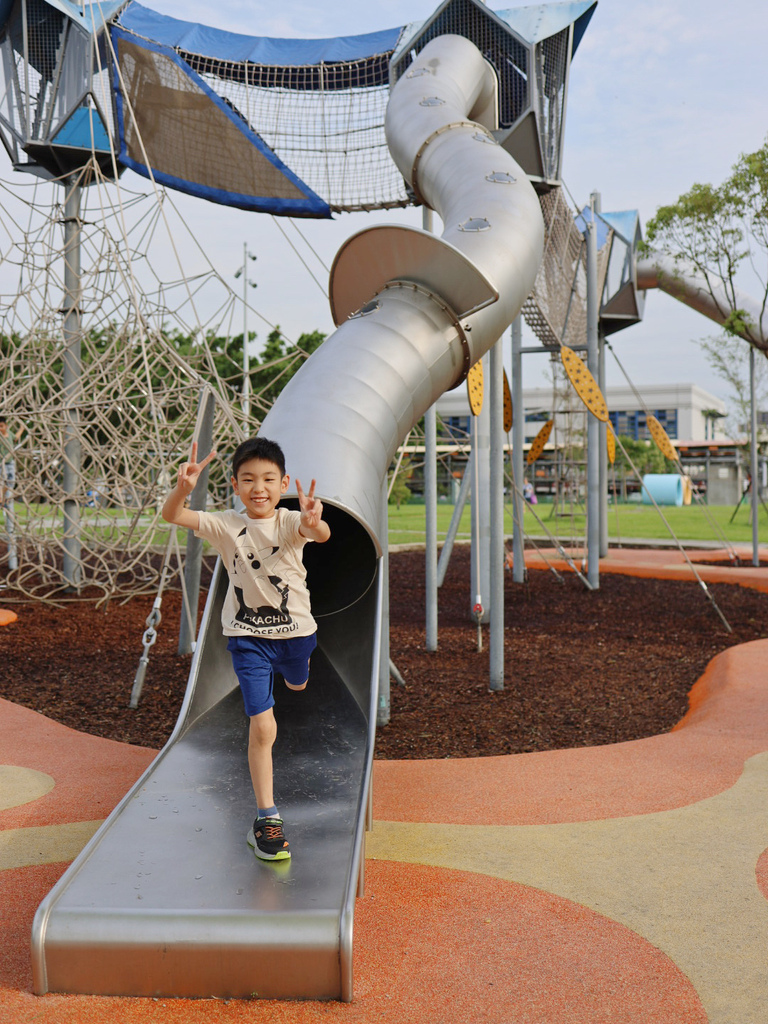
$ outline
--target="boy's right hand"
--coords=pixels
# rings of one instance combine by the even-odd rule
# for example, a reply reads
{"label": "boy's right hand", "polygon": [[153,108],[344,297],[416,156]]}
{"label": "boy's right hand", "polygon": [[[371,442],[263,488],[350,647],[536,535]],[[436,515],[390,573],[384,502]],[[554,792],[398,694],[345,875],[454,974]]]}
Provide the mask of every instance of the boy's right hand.
{"label": "boy's right hand", "polygon": [[185,495],[189,495],[194,488],[201,473],[217,454],[216,450],[212,450],[201,462],[197,463],[197,454],[198,446],[197,442],[193,442],[191,448],[190,457],[190,461],[185,463],[179,468],[178,473],[177,485],[179,489]]}

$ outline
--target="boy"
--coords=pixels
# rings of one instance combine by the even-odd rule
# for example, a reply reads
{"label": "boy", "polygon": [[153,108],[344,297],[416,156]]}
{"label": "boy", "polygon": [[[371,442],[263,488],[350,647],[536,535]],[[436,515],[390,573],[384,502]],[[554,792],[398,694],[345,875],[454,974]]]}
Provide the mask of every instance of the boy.
{"label": "boy", "polygon": [[250,720],[248,760],[258,811],[247,840],[257,857],[268,861],[290,858],[290,849],[273,796],[272,748],[276,737],[272,673],[279,670],[291,690],[302,690],[307,686],[310,656],[316,645],[316,625],[312,616],[301,552],[306,541],[326,542],[331,531],[322,518],[322,502],[314,497],[315,479],[306,495],[296,479],[300,512],[276,507],[289,485],[283,452],[277,443],[261,437],[241,442],[232,458],[232,487],[244,506],[244,511],[198,512],[184,506],[202,471],[217,454],[214,450],[198,464],[196,442],[192,445],[190,461],[179,468],[177,485],[166,500],[161,513],[166,521],[192,530],[218,551],[229,574],[229,586],[222,613],[222,624]]}

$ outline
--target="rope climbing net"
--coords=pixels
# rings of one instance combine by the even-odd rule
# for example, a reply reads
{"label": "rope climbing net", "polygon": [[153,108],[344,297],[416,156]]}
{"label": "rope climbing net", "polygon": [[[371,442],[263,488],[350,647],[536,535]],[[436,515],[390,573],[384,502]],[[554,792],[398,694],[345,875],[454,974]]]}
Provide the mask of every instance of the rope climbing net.
{"label": "rope climbing net", "polygon": [[[0,450],[2,497],[0,567],[5,560],[6,597],[61,600],[66,596],[103,600],[156,591],[168,542],[168,527],[158,513],[171,482],[168,468],[185,457],[194,431],[199,397],[204,386],[215,395],[214,436],[222,451],[230,451],[248,433],[254,432],[273,399],[276,381],[291,375],[307,355],[297,344],[251,371],[250,417],[246,427],[242,407],[242,333],[232,331],[233,315],[242,324],[242,301],[209,263],[192,277],[170,271],[166,228],[179,251],[196,243],[166,193],[131,193],[122,185],[103,181],[95,164],[82,172],[92,177],[76,217],[80,235],[80,295],[68,294],[66,229],[68,184],[0,182],[0,414],[7,419],[12,450]],[[67,505],[77,523],[76,588],[63,570],[67,542]],[[217,506],[228,501],[227,467],[219,461],[211,467],[211,502]],[[79,472],[67,474],[76,451]],[[80,366],[74,380],[71,363],[76,353]]]}

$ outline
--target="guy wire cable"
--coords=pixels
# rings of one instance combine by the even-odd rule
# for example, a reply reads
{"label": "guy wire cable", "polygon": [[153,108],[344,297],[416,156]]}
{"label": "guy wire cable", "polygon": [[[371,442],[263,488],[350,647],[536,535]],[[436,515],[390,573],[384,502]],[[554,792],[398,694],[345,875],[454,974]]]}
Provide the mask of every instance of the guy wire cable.
{"label": "guy wire cable", "polygon": [[[698,504],[702,509],[709,524],[724,543],[731,561],[738,565],[741,560],[732,542],[728,539],[723,530],[711,514],[708,506],[704,501],[695,483],[691,480],[691,490]],[[636,388],[607,338],[605,343],[611,353],[633,392],[638,403],[645,413],[646,417],[650,415],[642,397]],[[677,454],[675,462],[678,473],[682,476],[687,476]]]}
{"label": "guy wire cable", "polygon": [[[677,546],[702,589],[724,625],[728,633],[732,633],[732,628],[723,614],[706,584],[702,579],[667,519],[664,515],[652,494],[646,489],[652,503],[669,531]],[[614,435],[624,455],[638,478],[642,482],[638,471],[620,440],[618,436]]]}
{"label": "guy wire cable", "polygon": [[[594,590],[591,584],[578,567],[557,536],[550,531],[533,507],[527,506],[536,520],[548,537],[559,554],[589,590]],[[562,578],[556,568],[552,566],[545,554],[538,546],[532,537],[526,533],[525,537],[531,542],[550,569],[562,583]],[[510,483],[512,483],[516,496],[524,502],[524,498],[514,479],[514,470],[512,470]],[[505,510],[509,515],[509,510]]]}

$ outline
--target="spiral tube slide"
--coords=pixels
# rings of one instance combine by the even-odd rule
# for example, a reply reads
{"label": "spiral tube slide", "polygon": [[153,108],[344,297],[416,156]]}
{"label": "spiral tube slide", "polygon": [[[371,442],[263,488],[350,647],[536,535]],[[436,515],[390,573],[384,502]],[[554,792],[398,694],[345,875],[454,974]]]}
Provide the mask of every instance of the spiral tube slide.
{"label": "spiral tube slide", "polygon": [[276,686],[278,739],[274,752],[276,787],[294,857],[278,866],[255,862],[244,841],[253,804],[245,754],[247,723],[218,622],[227,578],[219,564],[212,584],[179,720],[170,741],[37,910],[32,937],[34,990],[49,991],[107,994],[352,999],[353,911],[362,876],[376,717],[382,592],[379,554],[386,543],[382,496],[388,467],[404,436],[442,392],[456,385],[513,320],[533,286],[543,247],[544,229],[537,197],[521,169],[493,140],[496,83],[494,73],[472,43],[448,35],[430,42],[391,92],[386,133],[396,163],[421,198],[441,216],[446,229],[441,239],[410,228],[375,227],[350,239],[336,258],[331,279],[332,308],[339,326],[286,387],[263,424],[262,433],[282,443],[291,477],[316,482],[333,535],[327,544],[307,546],[305,558],[319,641],[307,690],[296,694]]}
{"label": "spiral tube slide", "polygon": [[[392,156],[404,176],[446,225],[442,239],[411,228],[372,228],[350,239],[335,260],[331,282],[332,305],[338,320],[354,310],[363,312],[344,320],[287,386],[262,426],[262,434],[282,439],[292,473],[302,479],[316,477],[325,497],[358,518],[381,545],[381,483],[400,442],[441,394],[461,381],[470,366],[489,350],[518,313],[533,285],[543,250],[544,228],[537,196],[520,167],[493,139],[489,112],[496,89],[495,73],[473,44],[461,36],[441,36],[424,48],[409,72],[392,89],[385,127]],[[419,248],[419,266],[406,265],[415,248]]]}

